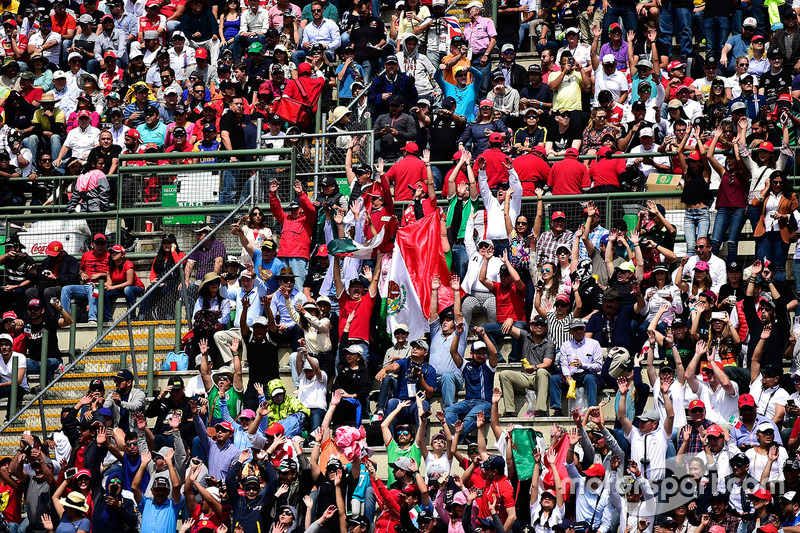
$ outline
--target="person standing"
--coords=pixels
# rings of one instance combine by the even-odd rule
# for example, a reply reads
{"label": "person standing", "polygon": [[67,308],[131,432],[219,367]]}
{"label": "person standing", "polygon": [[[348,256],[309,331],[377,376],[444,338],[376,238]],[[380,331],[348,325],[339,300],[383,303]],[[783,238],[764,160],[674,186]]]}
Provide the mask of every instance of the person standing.
{"label": "person standing", "polygon": [[463,32],[471,54],[471,66],[480,70],[482,76],[479,96],[482,97],[487,94],[489,88],[491,68],[491,54],[496,44],[497,33],[492,19],[480,16],[484,5],[476,0],[471,0],[464,9],[469,19],[464,26]]}

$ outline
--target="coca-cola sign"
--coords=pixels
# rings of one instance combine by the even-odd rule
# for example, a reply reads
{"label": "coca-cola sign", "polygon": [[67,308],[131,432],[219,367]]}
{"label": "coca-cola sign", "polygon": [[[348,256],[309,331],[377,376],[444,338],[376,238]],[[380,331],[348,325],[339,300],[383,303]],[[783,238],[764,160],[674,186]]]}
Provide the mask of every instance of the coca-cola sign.
{"label": "coca-cola sign", "polygon": [[44,255],[47,247],[47,243],[35,242],[30,248],[29,253],[32,255]]}

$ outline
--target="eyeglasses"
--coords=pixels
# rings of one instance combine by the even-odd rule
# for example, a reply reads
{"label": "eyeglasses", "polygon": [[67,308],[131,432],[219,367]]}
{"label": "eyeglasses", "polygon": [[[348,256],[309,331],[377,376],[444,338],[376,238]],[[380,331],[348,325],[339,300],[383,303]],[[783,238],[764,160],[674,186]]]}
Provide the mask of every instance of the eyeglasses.
{"label": "eyeglasses", "polygon": [[47,162],[52,162],[52,159],[50,158],[44,158],[40,159],[40,162],[44,163]]}
{"label": "eyeglasses", "polygon": [[136,447],[137,447],[137,443],[136,441],[132,441],[125,444],[125,446],[129,448]]}
{"label": "eyeglasses", "polygon": [[703,408],[698,407],[690,410],[690,413],[694,413],[697,414],[705,412],[705,409]]}
{"label": "eyeglasses", "polygon": [[465,77],[468,75],[465,73],[458,72],[460,73],[455,74],[455,77]]}
{"label": "eyeglasses", "polygon": [[568,255],[569,253],[569,252],[564,250],[560,250],[555,253],[558,255]]}
{"label": "eyeglasses", "polygon": [[255,485],[251,485],[244,488],[245,493],[246,492],[259,492],[260,488],[260,487]]}
{"label": "eyeglasses", "polygon": [[777,180],[779,181],[772,181],[771,183],[774,185],[782,185],[785,183],[781,180]]}
{"label": "eyeglasses", "polygon": [[322,13],[323,10],[319,9],[312,9],[311,12],[314,13]]}
{"label": "eyeglasses", "polygon": [[293,514],[290,509],[285,509],[279,514],[282,516],[293,516]]}

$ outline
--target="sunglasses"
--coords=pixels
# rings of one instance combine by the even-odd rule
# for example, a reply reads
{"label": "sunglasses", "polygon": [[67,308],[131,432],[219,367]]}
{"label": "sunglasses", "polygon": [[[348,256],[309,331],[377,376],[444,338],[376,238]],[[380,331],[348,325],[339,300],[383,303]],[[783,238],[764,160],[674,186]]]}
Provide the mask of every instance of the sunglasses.
{"label": "sunglasses", "polygon": [[218,377],[218,381],[230,381],[230,378],[227,376],[223,375]]}
{"label": "sunglasses", "polygon": [[705,412],[705,409],[703,408],[695,408],[690,410],[690,413],[694,413],[696,414]]}
{"label": "sunglasses", "polygon": [[552,270],[548,268],[544,268],[540,270],[540,273],[550,273],[551,271]]}
{"label": "sunglasses", "polygon": [[397,435],[410,435],[410,432],[407,430],[403,429],[397,431]]}

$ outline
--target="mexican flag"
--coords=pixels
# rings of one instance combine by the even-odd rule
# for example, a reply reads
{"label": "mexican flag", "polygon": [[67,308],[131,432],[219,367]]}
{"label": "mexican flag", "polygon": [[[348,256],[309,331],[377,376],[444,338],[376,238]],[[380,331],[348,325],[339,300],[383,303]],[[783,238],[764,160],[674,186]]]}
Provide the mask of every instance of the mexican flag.
{"label": "mexican flag", "polygon": [[431,279],[434,274],[439,274],[442,285],[439,296],[440,308],[446,306],[448,298],[452,303],[452,292],[449,288],[450,277],[441,243],[439,211],[435,211],[414,223],[399,229],[395,238],[395,244],[388,276],[387,303],[387,330],[391,334],[397,324],[404,324],[409,327],[409,340],[416,340],[429,330]]}
{"label": "mexican flag", "polygon": [[382,243],[384,235],[384,227],[380,232],[376,235],[362,244],[350,239],[335,239],[329,242],[327,246],[329,255],[337,255],[364,260],[371,258],[375,249]]}

